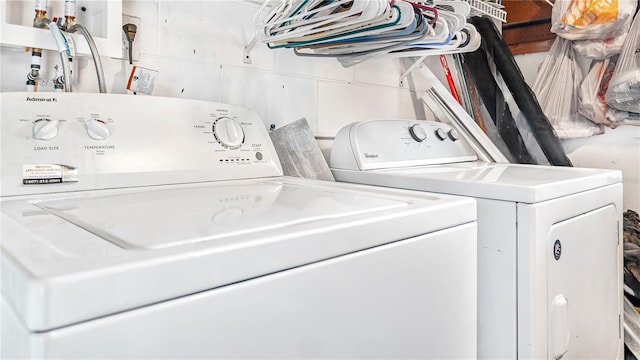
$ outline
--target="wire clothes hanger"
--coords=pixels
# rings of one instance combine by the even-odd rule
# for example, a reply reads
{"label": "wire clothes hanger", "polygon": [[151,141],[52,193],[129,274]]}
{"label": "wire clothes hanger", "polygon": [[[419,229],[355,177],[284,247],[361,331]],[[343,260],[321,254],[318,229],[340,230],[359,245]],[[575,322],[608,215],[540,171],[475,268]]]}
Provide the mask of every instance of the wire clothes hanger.
{"label": "wire clothes hanger", "polygon": [[480,36],[473,25],[465,22],[470,13],[470,5],[463,0],[422,0],[267,0],[255,14],[256,38],[271,48],[293,48],[295,53],[300,56],[321,57],[335,57],[345,68],[381,56],[402,57],[415,57],[472,51],[476,50],[480,44]]}

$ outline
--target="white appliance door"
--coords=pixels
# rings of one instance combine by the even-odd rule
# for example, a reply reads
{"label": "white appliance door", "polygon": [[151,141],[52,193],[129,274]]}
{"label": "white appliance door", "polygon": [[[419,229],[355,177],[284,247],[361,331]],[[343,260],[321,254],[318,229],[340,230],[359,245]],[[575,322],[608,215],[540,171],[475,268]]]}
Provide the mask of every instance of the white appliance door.
{"label": "white appliance door", "polygon": [[619,330],[620,323],[618,299],[615,295],[617,291],[618,271],[612,264],[617,262],[618,241],[617,216],[616,209],[612,204],[585,214],[552,225],[547,236],[547,295],[549,334],[548,359],[615,359],[618,354]]}
{"label": "white appliance door", "polygon": [[518,204],[518,240],[517,249],[518,272],[518,359],[620,359],[624,357],[623,344],[622,311],[623,307],[621,226],[622,214],[622,184],[609,186],[536,204]]}

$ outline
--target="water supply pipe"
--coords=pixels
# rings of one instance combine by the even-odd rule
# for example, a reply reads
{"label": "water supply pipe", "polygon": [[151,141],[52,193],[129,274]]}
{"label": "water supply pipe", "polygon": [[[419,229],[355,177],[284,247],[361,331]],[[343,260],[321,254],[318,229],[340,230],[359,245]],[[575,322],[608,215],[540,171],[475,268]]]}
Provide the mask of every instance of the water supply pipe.
{"label": "water supply pipe", "polygon": [[67,57],[68,55],[68,48],[63,34],[56,24],[46,17],[47,0],[36,0],[34,24],[34,27],[41,28],[48,28],[51,32],[53,36],[61,59],[63,71],[63,79],[60,80],[65,84],[64,88],[67,93],[72,91],[71,71],[69,62]]}
{"label": "water supply pipe", "polygon": [[41,64],[42,50],[38,48],[32,48],[32,57],[30,71],[27,75],[27,79],[26,84],[28,92],[32,92],[36,91],[37,80],[39,77],[39,73],[41,68]]}
{"label": "water supply pipe", "polygon": [[92,57],[95,67],[98,80],[98,84],[100,93],[106,93],[106,83],[103,68],[98,50],[96,45],[92,37],[87,29],[81,24],[76,23],[66,30],[72,32],[78,32],[84,37],[88,44],[91,52]]}

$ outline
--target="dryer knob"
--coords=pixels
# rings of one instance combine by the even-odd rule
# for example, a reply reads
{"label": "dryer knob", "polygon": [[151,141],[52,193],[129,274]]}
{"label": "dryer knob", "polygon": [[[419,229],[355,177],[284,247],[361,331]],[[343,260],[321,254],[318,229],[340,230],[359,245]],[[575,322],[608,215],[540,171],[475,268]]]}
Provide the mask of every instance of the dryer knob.
{"label": "dryer knob", "polygon": [[34,123],[33,130],[33,138],[39,140],[50,140],[54,138],[58,135],[59,120],[52,120],[42,118],[44,119],[39,119]]}
{"label": "dryer knob", "polygon": [[232,119],[225,117],[217,119],[213,127],[213,132],[217,140],[224,146],[228,148],[233,149],[239,148],[244,141],[244,132],[242,126],[236,121]]}
{"label": "dryer knob", "polygon": [[102,140],[106,139],[110,136],[110,132],[108,127],[106,123],[102,120],[96,119],[91,119],[85,122],[87,128],[87,132],[90,137],[96,140]]}
{"label": "dryer knob", "polygon": [[448,133],[450,139],[454,141],[456,141],[460,139],[460,135],[459,134],[455,129],[451,129]]}
{"label": "dryer knob", "polygon": [[420,142],[424,141],[426,138],[426,133],[424,129],[418,124],[413,124],[409,129],[410,134],[415,141]]}
{"label": "dryer knob", "polygon": [[440,128],[436,129],[435,133],[438,139],[442,141],[446,139],[447,138],[447,134],[444,129]]}

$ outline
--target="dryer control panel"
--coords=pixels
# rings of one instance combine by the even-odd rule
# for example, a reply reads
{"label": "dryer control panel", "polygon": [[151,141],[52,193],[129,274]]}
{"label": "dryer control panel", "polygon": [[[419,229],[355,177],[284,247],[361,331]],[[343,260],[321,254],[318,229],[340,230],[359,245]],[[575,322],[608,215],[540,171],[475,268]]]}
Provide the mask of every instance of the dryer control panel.
{"label": "dryer control panel", "polygon": [[330,161],[330,167],[339,169],[362,170],[451,163],[470,161],[474,161],[478,159],[477,155],[468,143],[460,136],[456,130],[447,124],[435,121],[419,120],[372,120],[353,123],[341,129],[336,136],[332,149]]}
{"label": "dryer control panel", "polygon": [[93,189],[265,177],[282,175],[280,164],[264,123],[255,112],[241,106],[212,102],[171,98],[117,94],[63,93],[1,93],[1,106],[2,196]]}

